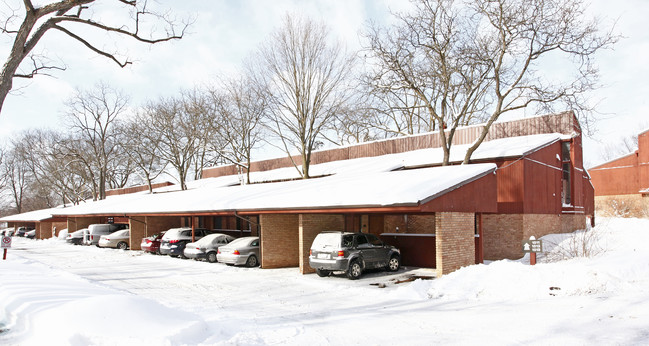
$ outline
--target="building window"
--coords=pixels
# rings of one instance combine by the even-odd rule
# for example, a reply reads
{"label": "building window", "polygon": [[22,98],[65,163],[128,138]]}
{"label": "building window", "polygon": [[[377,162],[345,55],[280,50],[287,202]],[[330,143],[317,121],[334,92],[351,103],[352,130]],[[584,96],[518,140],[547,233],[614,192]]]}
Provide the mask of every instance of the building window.
{"label": "building window", "polygon": [[571,205],[571,186],[572,188],[571,179],[571,147],[570,142],[562,142],[562,201],[563,205]]}

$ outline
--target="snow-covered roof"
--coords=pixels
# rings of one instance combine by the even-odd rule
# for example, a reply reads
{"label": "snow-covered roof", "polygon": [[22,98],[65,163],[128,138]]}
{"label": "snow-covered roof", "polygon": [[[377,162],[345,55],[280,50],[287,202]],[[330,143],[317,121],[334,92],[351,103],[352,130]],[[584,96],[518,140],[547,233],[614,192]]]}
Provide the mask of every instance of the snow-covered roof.
{"label": "snow-covered roof", "polygon": [[[310,175],[319,178],[300,180],[298,171],[293,167],[250,173],[252,184],[240,185],[240,177],[236,175],[216,177],[187,182],[188,190],[182,192],[177,184],[154,189],[152,194],[146,191],[129,194],[110,196],[104,200],[84,203],[77,206],[67,207],[45,215],[96,215],[186,213],[226,211],[341,208],[416,205],[476,179],[495,170],[495,164],[474,164],[442,167],[443,153],[442,148],[430,148],[401,153],[315,164],[310,167]],[[471,157],[475,161],[523,156],[561,140],[561,134],[555,133],[506,138],[484,142]],[[462,161],[469,145],[454,145],[451,149],[450,161],[455,164]],[[439,166],[430,168],[408,169],[408,168]]]}
{"label": "snow-covered roof", "polygon": [[269,183],[221,187],[207,187],[164,193],[124,195],[92,203],[88,203],[60,210],[60,215],[83,215],[195,213],[199,212],[285,210],[364,207],[413,206],[496,171],[496,164],[476,164],[474,165],[434,167],[424,169],[381,172],[365,175],[336,175],[320,178]]}
{"label": "snow-covered roof", "polygon": [[52,208],[38,210],[7,216],[0,218],[0,222],[37,222],[45,220],[52,218],[54,214],[59,212],[63,210],[63,206],[60,206]]}

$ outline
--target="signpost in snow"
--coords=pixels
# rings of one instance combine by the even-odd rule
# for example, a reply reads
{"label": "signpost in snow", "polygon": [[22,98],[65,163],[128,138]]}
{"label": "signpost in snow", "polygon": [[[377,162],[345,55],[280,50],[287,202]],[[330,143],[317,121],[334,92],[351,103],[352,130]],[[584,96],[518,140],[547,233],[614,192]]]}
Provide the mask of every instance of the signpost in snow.
{"label": "signpost in snow", "polygon": [[532,235],[529,239],[522,242],[523,250],[524,253],[530,253],[530,265],[535,265],[536,263],[536,253],[538,252],[542,252],[543,250],[542,244],[542,240],[538,240],[533,236]]}
{"label": "signpost in snow", "polygon": [[11,247],[12,238],[9,236],[3,236],[1,242],[1,247],[3,250],[3,260],[6,260],[7,250],[7,249]]}

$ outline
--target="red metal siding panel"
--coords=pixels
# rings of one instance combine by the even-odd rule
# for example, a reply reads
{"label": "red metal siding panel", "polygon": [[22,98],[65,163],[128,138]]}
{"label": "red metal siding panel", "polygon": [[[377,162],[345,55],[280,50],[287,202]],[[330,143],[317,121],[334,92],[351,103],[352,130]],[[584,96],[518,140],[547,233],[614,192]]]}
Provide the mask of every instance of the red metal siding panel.
{"label": "red metal siding panel", "polygon": [[497,211],[497,180],[496,175],[489,174],[477,180],[462,186],[426,203],[421,206],[421,211],[426,212],[493,212]]}
{"label": "red metal siding panel", "polygon": [[524,176],[525,185],[524,198],[524,213],[543,214],[561,214],[561,162],[556,158],[561,152],[561,143],[558,142],[531,154],[525,159]]}
{"label": "red metal siding panel", "polygon": [[524,185],[523,187],[524,178],[524,161],[520,160],[514,161],[501,161],[497,162],[498,167],[497,174],[497,193],[498,213],[522,213],[523,209]]}

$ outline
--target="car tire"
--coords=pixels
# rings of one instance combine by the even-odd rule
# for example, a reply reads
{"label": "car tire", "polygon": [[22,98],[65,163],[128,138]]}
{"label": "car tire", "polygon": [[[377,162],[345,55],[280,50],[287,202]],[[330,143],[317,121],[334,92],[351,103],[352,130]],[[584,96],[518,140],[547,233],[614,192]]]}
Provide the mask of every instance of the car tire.
{"label": "car tire", "polygon": [[258,265],[259,264],[256,256],[254,255],[250,255],[252,256],[249,256],[246,262],[246,266],[249,267],[254,267]]}
{"label": "car tire", "polygon": [[316,269],[316,272],[319,277],[327,277],[331,275],[331,271],[329,270],[320,269]]}
{"label": "car tire", "polygon": [[214,252],[209,252],[208,254],[207,252],[206,258],[209,263],[213,263],[217,262],[217,254]]}
{"label": "car tire", "polygon": [[387,266],[386,267],[387,271],[394,272],[398,271],[398,270],[400,267],[400,257],[397,255],[393,255],[390,259]]}
{"label": "car tire", "polygon": [[179,256],[177,255],[175,255],[169,254],[170,257],[175,258]]}
{"label": "car tire", "polygon": [[346,274],[349,279],[354,280],[359,279],[362,273],[362,266],[360,261],[358,260],[353,260],[349,265],[349,267]]}
{"label": "car tire", "polygon": [[117,245],[117,249],[123,250],[127,250],[128,248],[128,244],[125,242],[119,242]]}

